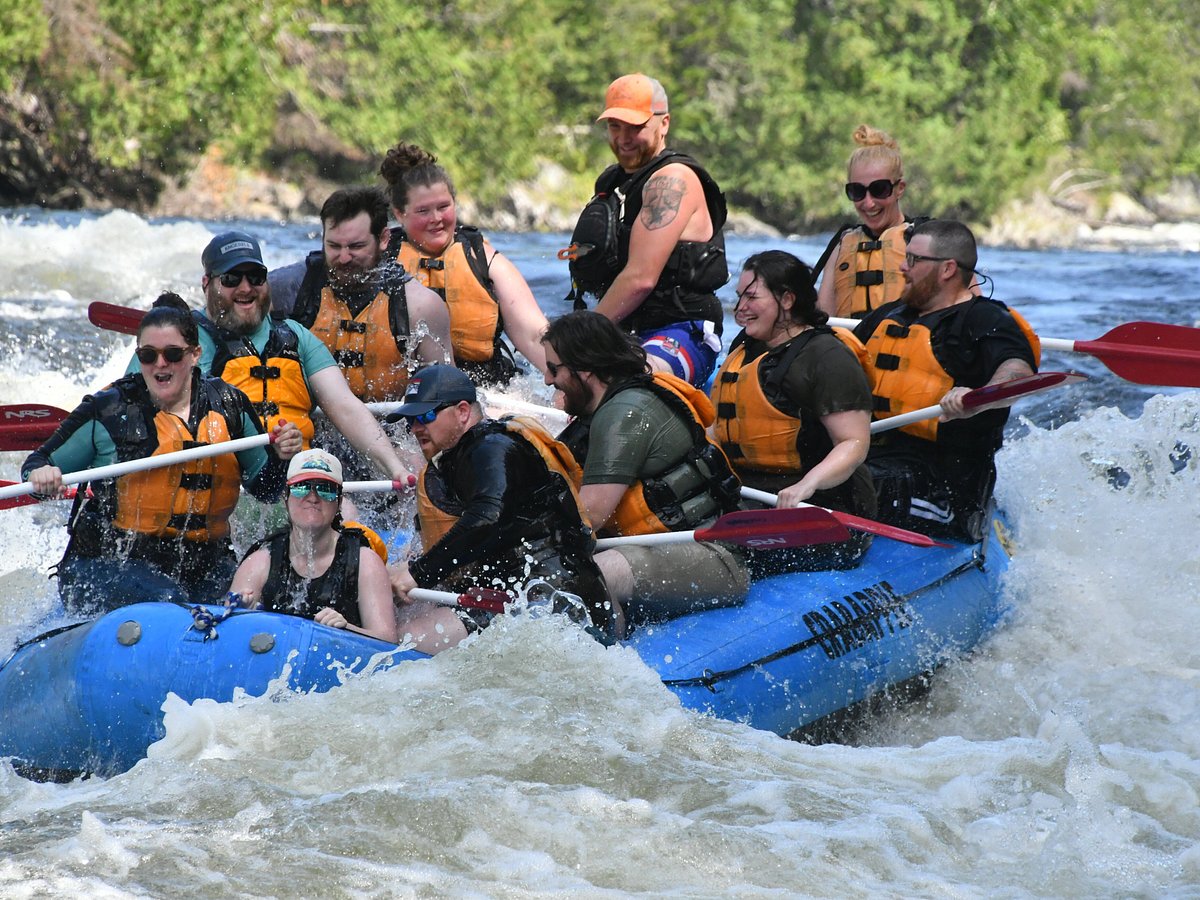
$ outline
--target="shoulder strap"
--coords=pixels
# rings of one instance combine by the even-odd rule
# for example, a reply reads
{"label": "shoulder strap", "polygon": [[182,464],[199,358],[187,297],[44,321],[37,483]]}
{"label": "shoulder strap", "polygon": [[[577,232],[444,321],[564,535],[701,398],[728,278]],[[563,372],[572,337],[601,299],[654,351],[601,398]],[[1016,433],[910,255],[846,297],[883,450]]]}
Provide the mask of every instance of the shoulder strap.
{"label": "shoulder strap", "polygon": [[846,233],[861,226],[854,223],[847,223],[836,231],[812,269],[812,281],[814,285],[821,275],[829,259],[837,249]]}
{"label": "shoulder strap", "polygon": [[322,290],[329,281],[323,251],[317,250],[309,253],[306,258],[306,270],[298,290],[291,314],[291,318],[307,327],[311,327],[315,321],[319,309]]}

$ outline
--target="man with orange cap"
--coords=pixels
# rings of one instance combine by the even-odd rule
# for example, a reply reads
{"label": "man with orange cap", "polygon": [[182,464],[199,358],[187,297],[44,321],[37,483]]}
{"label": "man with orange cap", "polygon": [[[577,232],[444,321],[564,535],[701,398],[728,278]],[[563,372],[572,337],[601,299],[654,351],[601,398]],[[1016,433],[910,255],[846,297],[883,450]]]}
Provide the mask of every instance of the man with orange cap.
{"label": "man with orange cap", "polygon": [[599,120],[606,123],[609,143],[617,161],[598,177],[593,198],[582,211],[572,236],[572,245],[559,255],[570,260],[575,309],[585,308],[583,296],[589,293],[599,298],[596,310],[639,336],[654,370],[669,372],[698,386],[706,386],[721,348],[722,307],[714,292],[729,279],[722,230],[726,217],[725,198],[716,182],[693,158],[666,148],[670,116],[666,91],[658,81],[640,73],[621,76],[610,84]]}

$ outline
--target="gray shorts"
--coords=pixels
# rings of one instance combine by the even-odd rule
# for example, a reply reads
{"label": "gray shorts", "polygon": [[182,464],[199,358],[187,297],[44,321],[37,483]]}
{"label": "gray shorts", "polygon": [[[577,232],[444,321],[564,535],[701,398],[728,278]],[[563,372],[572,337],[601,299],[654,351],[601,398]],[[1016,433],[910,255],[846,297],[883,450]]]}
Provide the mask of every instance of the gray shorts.
{"label": "gray shorts", "polygon": [[632,624],[660,621],[702,609],[736,605],[744,602],[750,585],[748,572],[741,556],[723,545],[698,542],[649,546],[622,546],[614,549],[628,561],[634,577],[634,594],[625,606],[627,621]]}

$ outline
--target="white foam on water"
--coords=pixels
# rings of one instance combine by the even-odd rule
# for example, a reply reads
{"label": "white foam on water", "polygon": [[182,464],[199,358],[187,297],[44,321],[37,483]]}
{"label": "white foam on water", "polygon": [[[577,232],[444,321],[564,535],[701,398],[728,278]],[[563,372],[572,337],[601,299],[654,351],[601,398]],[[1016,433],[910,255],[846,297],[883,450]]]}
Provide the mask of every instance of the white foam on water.
{"label": "white foam on water", "polygon": [[[1061,409],[1070,422],[1052,431],[1036,427],[1001,451],[999,497],[1016,529],[1007,621],[977,652],[942,669],[923,699],[883,712],[849,744],[812,747],[686,711],[631,650],[602,648],[556,618],[503,617],[459,650],[348,682],[329,694],[167,703],[166,737],[131,772],[103,781],[35,785],[0,764],[0,896],[559,896],[1069,897],[1194,896],[1200,892],[1200,650],[1200,554],[1196,550],[1200,511],[1200,394],[1185,391],[1150,400],[1136,420],[1111,409]],[[35,627],[44,615],[36,541],[60,541],[61,524],[44,508],[0,513],[8,573],[0,577],[0,634]],[[142,236],[180,246],[180,280],[193,279],[204,236],[153,225]],[[0,281],[0,298],[10,301],[20,281]],[[1069,323],[1069,312],[1050,304],[1043,313]],[[0,272],[11,252],[0,233]],[[85,237],[83,256],[101,249]]]}

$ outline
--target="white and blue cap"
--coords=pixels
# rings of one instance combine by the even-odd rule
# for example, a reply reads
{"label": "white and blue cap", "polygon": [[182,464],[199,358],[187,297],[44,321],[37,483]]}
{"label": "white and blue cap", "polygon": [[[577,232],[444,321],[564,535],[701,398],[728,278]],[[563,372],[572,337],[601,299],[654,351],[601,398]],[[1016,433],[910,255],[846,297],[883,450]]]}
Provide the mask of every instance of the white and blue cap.
{"label": "white and blue cap", "polygon": [[206,275],[222,275],[243,264],[251,264],[266,271],[259,242],[250,234],[238,231],[230,231],[216,235],[202,253],[202,264]]}
{"label": "white and blue cap", "polygon": [[402,405],[386,417],[386,421],[395,422],[407,417],[418,416],[440,407],[446,406],[462,401],[477,402],[476,386],[465,373],[452,365],[438,364],[422,368],[410,378]]}
{"label": "white and blue cap", "polygon": [[343,484],[342,466],[339,460],[324,450],[315,448],[299,453],[291,459],[287,472],[287,485],[291,485],[310,480],[325,480],[339,485]]}

